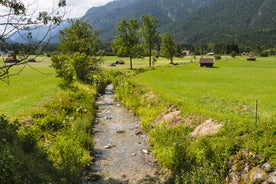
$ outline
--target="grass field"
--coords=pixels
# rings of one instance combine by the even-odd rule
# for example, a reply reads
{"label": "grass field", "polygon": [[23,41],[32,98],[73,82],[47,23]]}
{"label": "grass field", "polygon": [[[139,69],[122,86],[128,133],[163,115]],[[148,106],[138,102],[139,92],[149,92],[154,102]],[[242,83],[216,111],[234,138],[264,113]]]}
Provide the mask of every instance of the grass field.
{"label": "grass field", "polygon": [[[108,69],[115,69],[122,70],[129,69],[130,67],[129,58],[124,57],[122,58],[115,56],[105,56],[101,59],[103,59],[103,62],[102,67]],[[147,57],[143,57],[145,58],[133,58],[133,68],[136,69],[149,66],[149,58]],[[194,56],[188,56],[190,57],[180,58],[176,58],[175,57],[174,62],[179,63],[183,63],[193,61],[197,61],[192,57]],[[168,59],[162,58],[158,58],[157,62],[153,65],[158,66],[168,65],[170,61]],[[120,59],[125,61],[125,63],[124,65],[120,65],[112,66],[110,65]]]}
{"label": "grass field", "polygon": [[55,76],[55,72],[53,68],[49,67],[50,63],[49,59],[38,58],[43,62],[31,63],[24,68],[22,66],[14,67],[11,72],[16,73],[22,70],[21,74],[10,77],[8,84],[3,81],[0,82],[0,105],[0,113],[8,116],[9,117],[15,117],[19,115],[17,114],[23,113],[38,105],[42,102],[48,99],[56,94],[59,89],[57,85],[57,80]]}
{"label": "grass field", "polygon": [[276,116],[276,57],[264,58],[260,58],[256,61],[251,62],[246,60],[246,57],[229,58],[231,57],[216,61],[215,68],[200,68],[197,63],[193,63],[182,65],[175,67],[165,68],[161,67],[155,70],[142,74],[137,80],[141,83],[150,86],[154,91],[171,100],[180,104],[180,108],[182,108],[183,112],[197,112],[206,116],[206,118],[216,118],[223,119],[227,116],[239,116],[254,117],[255,101],[258,100],[259,106],[259,114],[263,117]]}
{"label": "grass field", "polygon": [[[153,149],[153,154],[162,166],[171,170],[179,180],[184,179],[186,183],[225,183],[225,176],[232,166],[229,162],[233,156],[244,150],[258,155],[273,166],[276,165],[275,121],[276,113],[276,57],[259,58],[255,61],[247,61],[246,57],[239,56],[234,58],[226,56],[215,62],[214,68],[201,68],[197,61],[186,58],[177,65],[159,66],[141,73],[135,74],[133,78],[127,75],[115,82],[117,96],[141,118],[141,124],[149,134],[149,139]],[[221,124],[221,128],[217,133],[198,137],[192,137],[192,132],[199,129],[204,133],[208,133],[208,129],[213,127],[205,123],[210,119],[216,123]],[[238,160],[234,159],[233,163],[240,163],[233,166],[237,170],[245,168],[254,168],[262,165],[264,161],[258,160],[248,166],[247,157],[244,165]],[[258,121],[255,123],[255,103],[258,99]],[[178,108],[181,112],[180,116],[170,120],[165,119],[178,113]]]}

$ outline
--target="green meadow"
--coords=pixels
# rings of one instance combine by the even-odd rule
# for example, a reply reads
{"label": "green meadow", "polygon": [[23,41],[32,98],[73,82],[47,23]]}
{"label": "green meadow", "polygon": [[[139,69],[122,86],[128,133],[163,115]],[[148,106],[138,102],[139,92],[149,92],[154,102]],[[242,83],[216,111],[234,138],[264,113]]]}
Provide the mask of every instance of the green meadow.
{"label": "green meadow", "polygon": [[258,99],[258,112],[261,118],[263,117],[268,118],[276,115],[276,57],[264,58],[258,58],[257,61],[247,61],[245,57],[229,58],[218,59],[213,68],[200,68],[197,62],[180,65],[176,67],[160,67],[155,70],[144,73],[138,77],[137,82],[147,85],[155,92],[166,98],[174,103],[178,103],[184,113],[197,113],[201,114],[207,118],[214,118],[225,119],[226,116],[231,117],[235,116],[240,117],[246,117],[254,119],[255,104]]}
{"label": "green meadow", "polygon": [[[175,181],[187,180],[187,183],[197,183],[198,179],[204,183],[214,183],[215,180],[223,183],[226,171],[230,169],[228,164],[229,158],[241,150],[247,149],[262,156],[274,166],[276,165],[275,127],[276,107],[276,57],[259,58],[255,61],[247,61],[245,57],[238,56],[234,58],[226,56],[215,62],[214,68],[200,68],[197,60],[192,56],[174,59],[176,65],[168,65],[169,61],[160,57],[153,68],[148,68],[148,58],[133,59],[134,71],[129,71],[129,59],[109,56],[103,58],[102,68],[110,72],[105,73],[113,83],[116,89],[115,96],[119,98],[141,118],[141,125],[148,132],[153,153],[162,167],[171,169]],[[19,133],[25,142],[20,143],[18,147],[31,144],[34,139],[41,149],[46,150],[48,159],[61,171],[52,176],[65,179],[71,176],[75,179],[86,164],[91,162],[90,153],[93,145],[90,133],[91,122],[93,122],[95,109],[90,105],[95,103],[96,89],[91,89],[85,86],[74,92],[61,92],[58,87],[58,80],[49,60],[41,62],[31,63],[25,67],[19,66],[12,68],[12,73],[20,73],[11,77],[7,80],[0,82],[0,113],[14,119],[27,114],[32,126],[23,127]],[[210,118],[224,126],[217,134],[195,139],[191,139],[189,135],[195,127]],[[165,111],[169,111],[171,106],[181,110],[181,120],[171,126],[164,124],[152,124],[156,118]],[[41,162],[40,158],[31,158],[25,162],[29,171],[33,171],[33,162]],[[19,164],[4,164],[9,168],[16,168],[18,175],[25,170],[25,166],[16,167]],[[14,150],[13,155],[19,154],[18,158],[25,157],[11,145],[4,148],[8,150]],[[119,59],[124,59],[125,65],[110,66],[109,65]],[[255,125],[255,104],[258,100],[258,118],[257,125]],[[43,163],[40,174],[37,178],[44,176],[43,168],[48,168],[47,163]],[[48,142],[55,142],[54,146],[47,148]],[[76,125],[76,130],[69,125]],[[9,132],[4,128],[2,132]],[[36,111],[31,110],[36,107]],[[50,180],[55,181],[55,177]],[[16,131],[12,134],[17,135]],[[33,136],[30,140],[29,135]],[[76,168],[71,170],[67,168]]]}
{"label": "green meadow", "polygon": [[[126,70],[130,68],[129,58],[125,57],[109,56],[104,56],[103,58],[102,56],[103,62],[101,66],[102,67],[109,70]],[[136,69],[147,67],[149,66],[149,58],[147,57],[143,57],[145,58],[133,58],[133,68]],[[194,56],[188,56],[190,57],[178,58],[174,58],[174,62],[177,63],[184,63],[198,60],[193,57]],[[161,58],[156,59],[158,60],[152,65],[157,67],[160,66],[168,65],[169,63],[168,59],[159,57]],[[120,65],[120,64],[115,66],[111,66],[111,64],[116,62],[117,60],[121,60],[125,61],[125,63],[124,65]]]}
{"label": "green meadow", "polygon": [[59,90],[57,84],[58,79],[55,76],[55,72],[53,68],[49,67],[51,61],[43,60],[42,62],[34,63],[30,63],[25,66],[21,66],[13,67],[10,74],[17,74],[11,77],[0,82],[0,105],[0,113],[8,116],[9,117],[17,117],[20,113],[24,113],[32,109],[33,107],[38,106],[42,102],[54,96]]}
{"label": "green meadow", "polygon": [[[243,150],[249,150],[250,154],[257,154],[264,159],[248,163],[250,168],[254,168],[263,164],[267,161],[274,166],[276,165],[275,129],[276,101],[276,57],[259,58],[255,61],[247,61],[246,57],[230,57],[226,56],[215,62],[214,68],[201,68],[196,60],[184,58],[184,62],[180,60],[175,65],[159,66],[153,69],[137,70],[134,75],[128,74],[115,81],[116,97],[120,99],[140,117],[142,125],[149,134],[149,139],[155,156],[162,167],[169,168],[172,172],[172,177],[176,183],[225,183],[225,176],[231,168],[232,164],[236,162],[241,165],[233,165],[233,170],[248,167],[238,160]],[[196,127],[210,119],[223,126],[217,133],[196,138],[191,136]],[[181,112],[180,117],[170,120],[165,120],[166,115],[173,115],[178,108]],[[258,103],[257,122],[255,117],[256,109],[256,99]],[[249,171],[249,175],[254,174],[254,169]],[[207,132],[208,127],[200,128]],[[232,163],[228,162],[232,159]]]}

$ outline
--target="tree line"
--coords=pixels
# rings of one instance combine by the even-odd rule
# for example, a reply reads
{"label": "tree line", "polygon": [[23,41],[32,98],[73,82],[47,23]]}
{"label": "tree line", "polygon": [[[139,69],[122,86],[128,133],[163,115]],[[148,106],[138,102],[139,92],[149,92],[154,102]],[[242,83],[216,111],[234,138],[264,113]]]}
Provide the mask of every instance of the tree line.
{"label": "tree line", "polygon": [[129,21],[123,18],[117,23],[116,28],[116,34],[111,46],[116,54],[118,56],[125,57],[129,57],[130,61],[130,69],[133,69],[132,63],[132,59],[136,57],[140,57],[147,56],[149,57],[149,67],[153,67],[154,63],[159,56],[162,56],[170,60],[171,63],[173,63],[173,58],[176,52],[176,46],[170,34],[166,33],[161,37],[158,29],[159,25],[158,18],[146,15],[142,15],[141,21],[135,18],[130,19]]}

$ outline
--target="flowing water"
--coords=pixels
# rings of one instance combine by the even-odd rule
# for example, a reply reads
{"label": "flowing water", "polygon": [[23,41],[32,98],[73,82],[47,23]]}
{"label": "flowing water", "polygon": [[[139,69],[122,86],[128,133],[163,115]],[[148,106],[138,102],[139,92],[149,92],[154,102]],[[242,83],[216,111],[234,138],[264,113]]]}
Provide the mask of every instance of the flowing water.
{"label": "flowing water", "polygon": [[159,171],[155,160],[147,149],[148,147],[148,143],[147,136],[139,129],[139,120],[132,112],[128,111],[126,107],[115,101],[113,97],[113,87],[111,84],[106,87],[106,93],[98,98],[97,103],[98,109],[96,122],[93,128],[94,148],[93,156],[96,157],[92,167],[92,170],[85,174],[87,175],[86,183],[104,184],[111,183],[126,183],[130,184],[143,183],[161,183],[159,179]]}

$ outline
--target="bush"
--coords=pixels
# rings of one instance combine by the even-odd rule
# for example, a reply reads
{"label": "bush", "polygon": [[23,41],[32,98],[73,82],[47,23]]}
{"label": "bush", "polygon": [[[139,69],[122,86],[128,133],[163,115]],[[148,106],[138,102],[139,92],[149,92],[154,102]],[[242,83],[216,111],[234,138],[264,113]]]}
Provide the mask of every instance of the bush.
{"label": "bush", "polygon": [[215,54],[214,57],[216,60],[221,60],[222,59],[221,55]]}
{"label": "bush", "polygon": [[28,120],[21,121],[17,121],[13,123],[9,123],[4,116],[0,116],[0,168],[1,174],[0,179],[0,183],[81,183],[82,172],[86,166],[90,164],[92,160],[90,153],[93,147],[93,141],[91,137],[91,122],[93,122],[95,108],[93,107],[96,89],[90,91],[79,89],[72,91],[62,92],[50,101],[30,114]]}
{"label": "bush", "polygon": [[13,183],[17,184],[22,183],[57,183],[59,180],[59,176],[44,152],[36,146],[36,142],[31,135],[27,136],[22,136],[18,135],[17,131],[19,130],[15,124],[16,122],[11,124],[6,120],[4,116],[0,116],[0,169],[1,173],[0,178],[0,183]]}

